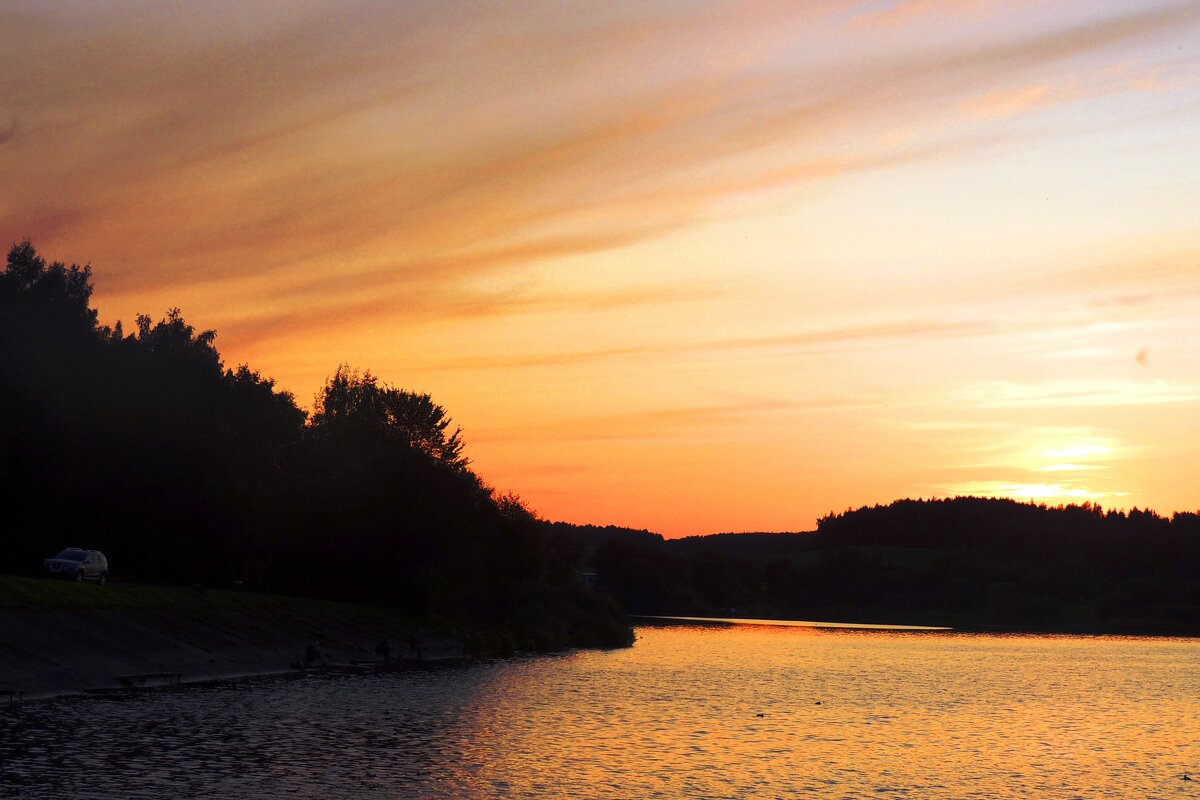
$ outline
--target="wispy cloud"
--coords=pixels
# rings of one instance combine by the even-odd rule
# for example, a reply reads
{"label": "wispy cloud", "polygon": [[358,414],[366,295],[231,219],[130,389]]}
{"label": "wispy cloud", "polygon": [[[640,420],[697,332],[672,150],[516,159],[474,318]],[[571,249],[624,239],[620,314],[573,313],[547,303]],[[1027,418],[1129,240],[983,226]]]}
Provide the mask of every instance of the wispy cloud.
{"label": "wispy cloud", "polygon": [[882,4],[883,7],[867,11],[858,15],[854,19],[855,24],[861,27],[891,27],[904,25],[928,16],[951,16],[955,17],[972,16],[984,16],[989,17],[1001,11],[1031,4],[1032,0],[895,0]]}
{"label": "wispy cloud", "polygon": [[472,440],[485,443],[508,442],[600,442],[674,440],[698,441],[743,436],[746,420],[783,414],[855,408],[873,404],[872,398],[831,396],[799,400],[751,399],[715,404],[663,407],[639,411],[581,416],[529,429],[511,430],[498,429],[477,431],[472,434]]}
{"label": "wispy cloud", "polygon": [[511,357],[504,356],[456,361],[446,361],[428,365],[427,369],[456,370],[505,369],[562,366],[616,358],[759,350],[810,351],[820,349],[882,345],[892,347],[908,342],[934,338],[942,339],[986,335],[998,329],[993,322],[902,320],[891,322],[817,329],[780,335],[687,341],[646,343],[596,350],[550,353]]}
{"label": "wispy cloud", "polygon": [[981,96],[969,98],[963,102],[962,107],[964,113],[968,118],[988,120],[1003,119],[1042,108],[1061,98],[1061,95],[1052,90],[1047,84],[1039,83],[1017,87],[993,90]]}
{"label": "wispy cloud", "polygon": [[1130,380],[1102,379],[1081,379],[1077,380],[1053,380],[1034,383],[1021,383],[1009,381],[989,381],[960,390],[954,400],[955,404],[977,408],[1074,408],[1157,405],[1192,402],[1200,399],[1200,384],[1192,382],[1169,381],[1164,379]]}
{"label": "wispy cloud", "polygon": [[1036,82],[998,88],[964,99],[960,105],[961,112],[967,119],[981,121],[1000,121],[1071,103],[1094,99],[1117,94],[1171,91],[1179,82],[1164,79],[1162,65],[1142,68],[1127,64],[1117,64],[1107,68],[1040,79]]}
{"label": "wispy cloud", "polygon": [[1110,433],[1085,427],[1033,425],[1011,422],[1006,422],[974,430],[972,443],[966,445],[955,468],[967,470],[1016,470],[1029,472],[1103,471],[1114,463],[1129,458],[1135,449],[1120,441]]}
{"label": "wispy cloud", "polygon": [[[12,132],[0,153],[11,195],[0,203],[4,235],[74,243],[86,258],[115,253],[104,280],[119,292],[256,275],[271,279],[270,297],[301,294],[328,319],[341,299],[344,315],[388,314],[388,304],[362,305],[348,296],[367,282],[399,288],[419,273],[422,286],[456,285],[465,275],[568,254],[622,247],[693,222],[721,198],[917,163],[996,141],[976,133],[949,133],[901,147],[860,134],[887,119],[917,118],[941,106],[952,112],[963,94],[1028,70],[1197,20],[1194,7],[1170,6],[1088,21],[1048,34],[840,66],[830,82],[828,64],[765,60],[758,52],[835,13],[835,5],[805,11],[767,2],[730,17],[710,10],[583,15],[549,38],[499,9],[507,35],[492,34],[440,5],[325,7],[318,4],[277,16],[238,10],[225,26],[189,9],[95,10],[79,20],[31,11],[6,14],[0,41]],[[324,268],[347,277],[344,289],[320,280]],[[725,42],[720,69],[711,66],[712,43]],[[629,64],[645,72],[637,85],[630,80]],[[663,47],[673,48],[675,61],[662,61]],[[901,3],[912,14],[926,4]]]}
{"label": "wispy cloud", "polygon": [[1030,500],[1066,502],[1084,500],[1118,499],[1131,494],[1122,483],[1130,477],[1124,467],[1139,457],[1141,448],[1129,444],[1113,431],[1078,425],[1053,425],[989,418],[972,423],[941,425],[919,425],[916,429],[932,431],[944,439],[943,453],[946,460],[940,471],[950,478],[923,486],[940,495],[977,495],[1003,497],[1024,501]]}
{"label": "wispy cloud", "polygon": [[976,496],[1005,498],[1020,501],[1031,501],[1042,502],[1053,501],[1066,502],[1093,501],[1127,496],[1127,493],[1095,490],[1083,485],[1056,483],[1018,483],[999,481],[982,480],[939,485],[934,488],[937,494],[944,496]]}

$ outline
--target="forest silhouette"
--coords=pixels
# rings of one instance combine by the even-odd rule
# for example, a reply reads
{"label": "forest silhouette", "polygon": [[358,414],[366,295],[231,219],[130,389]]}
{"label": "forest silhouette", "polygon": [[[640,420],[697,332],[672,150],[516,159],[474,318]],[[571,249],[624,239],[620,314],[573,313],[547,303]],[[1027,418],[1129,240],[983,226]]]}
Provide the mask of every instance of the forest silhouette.
{"label": "forest silhouette", "polygon": [[546,523],[584,548],[605,585],[628,610],[635,613],[757,617],[1083,632],[1200,634],[1200,515],[1180,512],[1167,519],[1150,510],[1106,510],[1092,503],[1053,507],[993,498],[958,497],[938,500],[905,500],[824,516],[812,532],[719,534],[668,540],[644,530]]}
{"label": "forest silhouette", "polygon": [[[617,604],[634,613],[796,618],[1052,630],[1200,634],[1200,515],[1106,510],[1089,503],[1056,507],[974,497],[902,501],[825,516],[814,532],[722,534],[669,540],[648,531],[540,521],[514,494],[499,494],[470,469],[461,432],[428,394],[392,387],[370,372],[339,365],[317,395],[312,414],[250,366],[224,367],[211,330],[196,331],[175,308],[156,321],[141,314],[131,332],[97,323],[90,268],[46,262],[27,240],[12,247],[0,279],[0,500],[5,510],[4,572],[37,573],[43,559],[68,544],[105,550],[118,578],[206,586],[239,585],[278,592],[381,604],[413,615],[495,632],[528,649],[628,643],[631,634]],[[601,592],[585,589],[580,570],[596,572]]]}
{"label": "forest silhouette", "polygon": [[68,545],[101,549],[114,565],[114,578],[206,586],[239,585],[287,593],[380,604],[426,619],[494,632],[527,649],[627,644],[632,634],[612,601],[584,587],[579,575],[579,547],[546,530],[517,496],[498,494],[470,469],[461,433],[431,396],[390,386],[369,372],[340,365],[320,390],[311,416],[269,378],[245,365],[226,369],[215,345],[216,332],[195,330],[176,308],[157,321],[138,315],[134,331],[100,325],[92,301],[91,267],[48,262],[26,240],[11,247],[0,281],[0,489],[7,531],[3,571],[36,574],[43,559]]}

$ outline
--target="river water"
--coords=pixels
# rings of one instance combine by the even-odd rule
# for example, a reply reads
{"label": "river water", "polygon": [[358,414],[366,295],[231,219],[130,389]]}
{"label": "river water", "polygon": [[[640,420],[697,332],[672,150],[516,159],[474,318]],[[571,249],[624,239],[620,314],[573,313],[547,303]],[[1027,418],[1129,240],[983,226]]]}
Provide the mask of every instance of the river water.
{"label": "river water", "polygon": [[634,648],[505,661],[438,672],[269,680],[123,697],[67,699],[0,714],[0,798],[527,798],[1121,798],[1200,798],[1200,644],[1197,640],[862,631],[779,626],[682,624],[639,628]]}

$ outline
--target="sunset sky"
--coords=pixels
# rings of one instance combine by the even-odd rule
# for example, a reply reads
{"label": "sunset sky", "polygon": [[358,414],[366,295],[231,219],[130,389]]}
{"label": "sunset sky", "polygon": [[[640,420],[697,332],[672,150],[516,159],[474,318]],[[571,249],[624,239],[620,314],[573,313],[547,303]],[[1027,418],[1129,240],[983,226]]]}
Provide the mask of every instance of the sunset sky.
{"label": "sunset sky", "polygon": [[8,0],[0,5],[0,236],[5,244],[28,237],[47,258],[92,264],[102,323],[179,308],[196,328],[215,328],[226,365],[248,362],[294,393],[304,408],[340,362],[371,370],[390,384],[431,393],[462,427],[476,471],[551,519],[644,527],[672,536],[722,531],[811,529],[820,514],[899,498],[973,494],[1173,511],[1200,509],[1200,2],[917,0],[850,2],[223,2]]}

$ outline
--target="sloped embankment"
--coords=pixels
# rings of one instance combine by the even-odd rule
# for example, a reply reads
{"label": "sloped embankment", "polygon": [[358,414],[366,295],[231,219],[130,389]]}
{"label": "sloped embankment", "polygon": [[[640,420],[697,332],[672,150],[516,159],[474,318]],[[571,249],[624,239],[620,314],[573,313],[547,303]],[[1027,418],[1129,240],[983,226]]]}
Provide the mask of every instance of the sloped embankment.
{"label": "sloped embankment", "polygon": [[394,656],[409,657],[413,638],[419,638],[422,656],[432,658],[463,655],[459,638],[449,633],[421,628],[410,619],[382,608],[237,591],[210,591],[177,587],[113,584],[104,587],[53,580],[0,576],[0,689],[23,690],[28,698],[118,686],[117,676],[153,672],[180,673],[184,681],[283,672],[305,657],[307,646],[319,641],[319,655],[331,661],[375,658],[375,645],[386,639]]}

